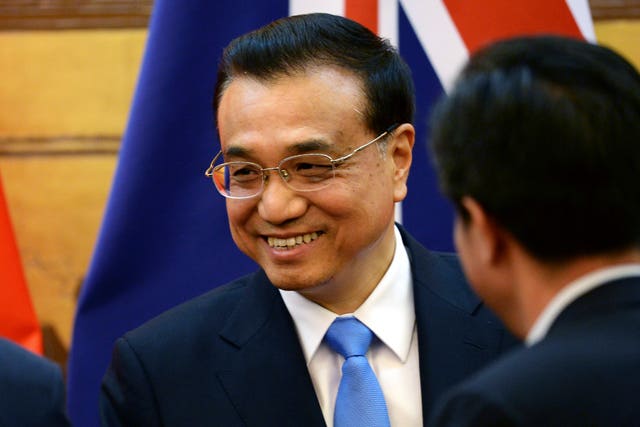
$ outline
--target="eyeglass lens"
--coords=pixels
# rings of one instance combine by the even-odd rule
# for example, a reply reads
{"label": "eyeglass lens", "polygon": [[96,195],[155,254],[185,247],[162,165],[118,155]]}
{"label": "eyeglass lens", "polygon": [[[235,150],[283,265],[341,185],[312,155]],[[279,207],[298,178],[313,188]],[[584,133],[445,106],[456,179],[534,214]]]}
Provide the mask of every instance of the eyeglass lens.
{"label": "eyeglass lens", "polygon": [[[334,176],[334,166],[329,156],[322,154],[306,154],[289,157],[283,160],[278,167],[278,173],[288,186],[297,191],[313,191],[322,189],[328,186]],[[257,164],[246,162],[232,162],[219,165],[213,169],[212,178],[219,192],[225,196],[235,198],[253,197],[261,192],[265,176],[262,168]]]}

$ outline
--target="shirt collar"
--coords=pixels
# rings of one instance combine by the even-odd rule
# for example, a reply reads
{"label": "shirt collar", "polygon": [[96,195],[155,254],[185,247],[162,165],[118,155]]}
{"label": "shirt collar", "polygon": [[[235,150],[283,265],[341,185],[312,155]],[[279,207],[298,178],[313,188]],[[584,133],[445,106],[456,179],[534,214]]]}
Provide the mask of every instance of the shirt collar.
{"label": "shirt collar", "polygon": [[599,269],[582,276],[571,282],[556,294],[538,317],[529,331],[526,338],[526,345],[531,346],[540,341],[545,337],[554,322],[564,309],[581,296],[596,288],[612,281],[627,277],[640,276],[640,264],[626,264],[617,266]]}
{"label": "shirt collar", "polygon": [[[415,316],[411,270],[409,259],[398,228],[394,226],[395,238],[395,249],[392,261],[386,272],[374,290],[361,306],[353,313],[344,316],[354,316],[372,330],[377,337],[395,353],[398,358],[404,362],[408,356],[415,323]],[[311,361],[322,341],[327,330],[338,315],[307,299],[295,291],[279,290],[284,302],[294,321],[307,364]]]}

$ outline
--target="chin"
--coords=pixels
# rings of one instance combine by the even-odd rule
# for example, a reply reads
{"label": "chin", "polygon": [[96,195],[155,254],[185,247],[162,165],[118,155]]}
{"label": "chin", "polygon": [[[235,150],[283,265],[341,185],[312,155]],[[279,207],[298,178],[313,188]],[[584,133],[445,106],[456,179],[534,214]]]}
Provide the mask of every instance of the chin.
{"label": "chin", "polygon": [[273,285],[278,289],[290,291],[301,291],[314,289],[327,282],[324,280],[318,280],[318,278],[312,278],[308,276],[302,277],[302,275],[298,273],[288,274],[274,274],[266,271],[267,276]]}
{"label": "chin", "polygon": [[275,274],[265,271],[269,279],[274,286],[279,289],[291,291],[295,291],[303,289],[309,287],[309,282],[300,280],[300,276],[294,277],[287,275]]}

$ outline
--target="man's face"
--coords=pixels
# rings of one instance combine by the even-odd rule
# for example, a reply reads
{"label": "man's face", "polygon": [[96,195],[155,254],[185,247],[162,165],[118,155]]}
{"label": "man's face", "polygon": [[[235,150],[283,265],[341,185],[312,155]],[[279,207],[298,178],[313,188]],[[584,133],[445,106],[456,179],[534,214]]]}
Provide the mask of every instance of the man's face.
{"label": "man's face", "polygon": [[466,205],[471,218],[466,222],[457,215],[454,225],[454,240],[465,275],[475,291],[491,309],[496,312],[513,332],[520,333],[516,326],[519,320],[514,299],[516,289],[511,271],[505,261],[503,245],[499,240],[495,225],[491,222],[478,204],[474,202]]}
{"label": "man's face", "polygon": [[[334,299],[351,299],[355,290],[381,278],[392,259],[394,248],[393,224],[394,218],[394,202],[403,200],[406,190],[406,175],[399,177],[391,151],[395,143],[391,136],[386,154],[382,154],[377,143],[363,150],[337,168],[335,178],[329,187],[313,192],[298,192],[289,188],[277,174],[270,171],[262,194],[250,199],[239,200],[227,199],[227,208],[232,236],[237,246],[263,268],[271,281],[279,288],[299,291],[309,298],[329,307]],[[366,105],[359,78],[335,67],[318,67],[305,72],[268,81],[259,81],[249,77],[235,78],[223,94],[218,111],[219,132],[225,161],[250,161],[265,167],[276,167],[284,157],[305,153],[325,153],[334,158],[344,155],[377,136],[366,128],[362,114]],[[282,247],[282,239],[297,239],[303,243]]]}
{"label": "man's face", "polygon": [[474,224],[466,222],[457,214],[454,223],[454,243],[465,275],[476,292],[484,298],[484,293],[482,275],[482,259],[478,252],[481,249],[474,238],[475,234],[472,228]]}

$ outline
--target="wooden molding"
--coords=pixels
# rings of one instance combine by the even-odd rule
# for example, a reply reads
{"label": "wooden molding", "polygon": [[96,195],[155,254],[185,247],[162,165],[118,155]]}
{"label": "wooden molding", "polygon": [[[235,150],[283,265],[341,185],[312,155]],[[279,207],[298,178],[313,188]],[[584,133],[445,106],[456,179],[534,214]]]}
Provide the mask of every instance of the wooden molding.
{"label": "wooden molding", "polygon": [[0,5],[0,30],[52,30],[98,28],[143,28],[147,26],[153,6],[153,0],[50,0],[46,1],[34,0],[1,0]]}
{"label": "wooden molding", "polygon": [[640,19],[640,0],[589,0],[592,15],[594,20],[630,19]]}
{"label": "wooden molding", "polygon": [[119,151],[122,137],[119,135],[96,135],[92,136],[72,135],[61,135],[63,136],[39,137],[6,137],[0,136],[0,158],[5,157],[57,156],[82,155],[117,155]]}
{"label": "wooden molding", "polygon": [[[7,30],[52,30],[94,28],[143,28],[147,26],[153,7],[153,0],[1,0],[0,5],[0,31]],[[632,19],[640,19],[640,0],[589,0],[593,20]]]}

